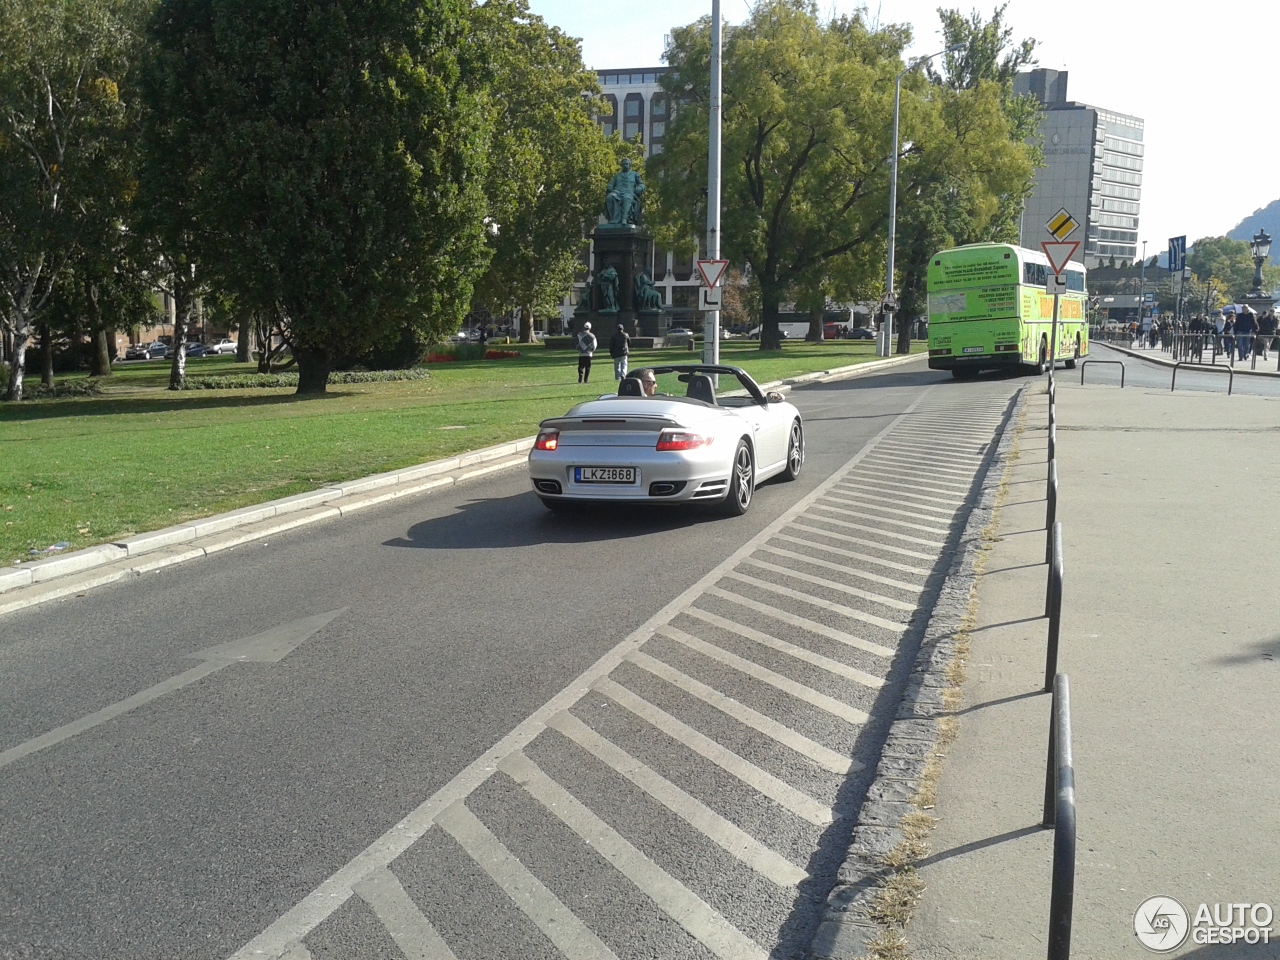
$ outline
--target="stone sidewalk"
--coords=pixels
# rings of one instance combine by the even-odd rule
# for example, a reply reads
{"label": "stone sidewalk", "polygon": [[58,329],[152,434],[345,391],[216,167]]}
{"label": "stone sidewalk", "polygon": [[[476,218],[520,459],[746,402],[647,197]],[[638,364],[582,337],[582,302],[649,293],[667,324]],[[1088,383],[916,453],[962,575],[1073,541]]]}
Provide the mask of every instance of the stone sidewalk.
{"label": "stone sidewalk", "polygon": [[[1280,513],[1251,506],[1249,501],[1273,500],[1280,466],[1280,399],[1084,386],[1061,372],[1057,384],[1059,511],[1064,530],[1065,585],[1058,670],[1070,675],[1078,826],[1072,958],[1084,960],[1153,956],[1134,936],[1134,912],[1149,896],[1170,895],[1194,916],[1201,904],[1266,903],[1280,912],[1280,629],[1276,616],[1280,574]],[[1045,503],[1047,396],[1032,386],[1001,509],[998,538],[985,558],[956,742],[945,761],[928,856],[918,868],[926,887],[906,934],[913,960],[1030,958],[1046,956],[1053,834],[1040,828],[1050,701],[1041,691],[1045,668]],[[1181,947],[1163,955],[1215,960],[1280,958],[1280,922],[1272,922],[1273,943],[1197,944],[1195,928]]]}

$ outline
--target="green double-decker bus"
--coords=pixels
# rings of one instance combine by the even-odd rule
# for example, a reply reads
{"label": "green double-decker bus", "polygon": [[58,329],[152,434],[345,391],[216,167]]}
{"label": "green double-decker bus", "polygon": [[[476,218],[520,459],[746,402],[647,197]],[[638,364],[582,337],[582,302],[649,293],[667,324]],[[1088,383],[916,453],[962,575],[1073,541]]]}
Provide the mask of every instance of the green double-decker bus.
{"label": "green double-decker bus", "polygon": [[975,376],[983,370],[1029,365],[1042,373],[1051,361],[1065,360],[1068,368],[1089,352],[1084,266],[1071,262],[1066,267],[1067,292],[1060,296],[1057,342],[1052,352],[1050,346],[1054,296],[1045,292],[1051,268],[1043,253],[1008,244],[972,244],[942,251],[931,257],[927,270],[929,367],[950,370],[957,379]]}

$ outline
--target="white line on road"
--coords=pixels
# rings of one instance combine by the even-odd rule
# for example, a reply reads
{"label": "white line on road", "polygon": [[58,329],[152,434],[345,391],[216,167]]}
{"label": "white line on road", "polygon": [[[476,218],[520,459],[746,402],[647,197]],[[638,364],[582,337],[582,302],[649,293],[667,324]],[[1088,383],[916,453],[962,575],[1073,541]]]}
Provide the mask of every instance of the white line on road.
{"label": "white line on road", "polygon": [[903,611],[914,612],[918,604],[898,600],[831,580],[830,578],[817,577],[788,567],[753,558],[749,558],[746,562],[760,568],[809,583],[848,594],[871,602]]}
{"label": "white line on road", "polygon": [[[855,505],[863,505],[887,513],[895,513],[920,519],[935,519],[948,524],[957,512],[957,506],[944,507],[921,504],[905,504],[900,498],[883,496],[860,490],[855,494],[851,491],[838,490],[831,493],[824,499]],[[902,510],[896,509],[904,505],[913,506],[914,510]],[[894,504],[894,507],[882,506],[878,504]],[[940,516],[929,516],[928,513],[938,514]],[[922,516],[922,511],[928,512]]]}
{"label": "white line on road", "polygon": [[[869,513],[865,509],[857,510],[850,510],[824,502],[815,505],[815,507],[844,516],[858,517],[870,522],[881,523],[893,526],[941,535],[941,539],[929,538],[918,539],[922,543],[941,545],[946,542],[946,537],[949,532],[948,528],[910,522]],[[885,531],[896,537],[905,538],[904,535],[891,531]],[[824,501],[832,499],[828,497]]]}
{"label": "white line on road", "polygon": [[878,688],[884,685],[884,679],[805,648],[777,638],[756,629],[692,606],[685,614],[698,619],[824,670],[834,675],[843,677],[872,688]]}
{"label": "white line on road", "polygon": [[764,683],[774,687],[853,725],[864,725],[869,717],[865,712],[744,658],[674,627],[667,625],[659,631],[665,636],[691,649]]}
{"label": "white line on road", "polygon": [[901,502],[905,505],[915,505],[915,501],[940,504],[953,512],[959,509],[965,498],[960,495],[948,497],[934,497],[928,496],[908,487],[888,482],[873,476],[854,480],[845,480],[834,489],[859,494],[868,490],[879,491],[891,496],[893,500]]}
{"label": "white line on road", "polygon": [[610,741],[572,714],[565,712],[553,717],[548,726],[563,734],[584,750],[613,769],[650,797],[692,826],[699,832],[762,876],[783,888],[794,887],[807,877],[807,873],[713,810]]}
{"label": "white line on road", "polygon": [[665,663],[642,652],[635,652],[628,658],[631,662],[757,732],[790,749],[801,757],[833,773],[841,775],[863,769],[863,764],[820,744],[779,722],[687,675]]}
{"label": "white line on road", "polygon": [[517,906],[569,960],[617,960],[616,955],[575,915],[513,855],[460,800],[436,818],[437,824],[451,835],[476,863],[511,899]]}
{"label": "white line on road", "polygon": [[[826,552],[905,573],[927,577],[932,572],[928,569],[901,563],[867,554],[835,547],[828,544],[787,534],[777,534],[776,539],[822,550]],[[809,526],[796,522],[791,525],[795,529],[845,542],[880,548],[880,544],[861,538],[853,537]],[[922,554],[918,555],[910,551],[893,551],[920,557],[925,560],[934,559]]]}
{"label": "white line on road", "polygon": [[[726,573],[726,579],[733,579],[759,590],[763,590],[793,599],[886,630],[902,634],[907,628],[906,624],[881,617],[774,583],[736,572]],[[894,651],[871,641],[861,640],[855,645],[881,656],[890,657],[894,655]]]}
{"label": "white line on road", "polygon": [[720,914],[676,879],[664,871],[522,753],[516,753],[503,760],[499,768],[560,820],[696,939],[723,960],[767,960],[767,954],[760,946],[740,932]]}
{"label": "white line on road", "polygon": [[422,913],[394,874],[387,867],[375,871],[355,886],[353,891],[369,906],[408,960],[457,960],[456,956]]}
{"label": "white line on road", "polygon": [[[760,552],[766,552],[789,558],[803,563],[828,569],[841,574],[880,584],[918,596],[924,593],[924,588],[918,585],[874,574],[842,564],[824,560],[820,558],[770,545],[762,546]],[[810,546],[806,542],[787,536],[779,536],[774,539]],[[847,555],[850,551],[838,551]],[[835,548],[826,548],[836,553]]]}
{"label": "white line on road", "polygon": [[[929,540],[891,533],[878,527],[841,520],[823,515],[809,514],[804,518],[810,522],[820,522],[835,525],[842,528],[858,530],[866,533],[884,536],[891,536],[895,539],[937,548],[932,554],[895,547],[879,541],[861,541],[881,549],[926,560],[936,560],[939,551],[945,545],[945,541]],[[822,508],[820,504],[813,504],[814,508]],[[848,515],[849,511],[842,511]],[[824,508],[831,510],[835,508]]]}
{"label": "white line on road", "polygon": [[830,824],[833,818],[829,808],[713,740],[709,737],[612,680],[602,679],[595,684],[594,688],[671,738],[736,777],[748,786],[811,823],[820,826]]}
{"label": "white line on road", "polygon": [[[881,657],[890,658],[894,655],[894,651],[886,647],[790,612],[717,587],[708,589],[707,594],[723,599],[763,614],[771,618],[808,631],[848,646],[863,650]],[[880,686],[883,681],[878,681],[875,685]]]}

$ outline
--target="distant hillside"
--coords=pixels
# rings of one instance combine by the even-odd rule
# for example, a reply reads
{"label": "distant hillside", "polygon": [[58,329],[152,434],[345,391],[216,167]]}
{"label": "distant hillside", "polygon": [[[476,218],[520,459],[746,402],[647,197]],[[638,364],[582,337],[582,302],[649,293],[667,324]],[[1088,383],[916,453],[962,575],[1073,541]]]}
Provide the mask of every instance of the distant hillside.
{"label": "distant hillside", "polygon": [[[1280,199],[1278,199],[1243,220],[1226,235],[1230,238],[1249,242],[1259,230],[1264,230],[1275,240],[1280,240]],[[1274,264],[1280,264],[1280,244],[1273,244],[1270,260]]]}

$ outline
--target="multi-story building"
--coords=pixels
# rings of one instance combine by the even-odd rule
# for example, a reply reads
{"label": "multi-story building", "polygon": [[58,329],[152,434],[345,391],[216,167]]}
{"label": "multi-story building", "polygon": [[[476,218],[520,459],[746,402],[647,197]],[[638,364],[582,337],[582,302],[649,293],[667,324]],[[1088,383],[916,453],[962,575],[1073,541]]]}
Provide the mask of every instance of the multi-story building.
{"label": "multi-story building", "polygon": [[1015,94],[1034,96],[1045,108],[1038,132],[1042,135],[1046,165],[1036,173],[1034,190],[1023,212],[1021,233],[1024,245],[1035,246],[1040,239],[1050,239],[1042,226],[1063,207],[1084,225],[1084,234],[1071,237],[1083,241],[1077,259],[1089,268],[1134,261],[1138,256],[1138,232],[1144,149],[1142,119],[1067,99],[1067,71],[1037,69],[1017,74],[1014,83]]}

